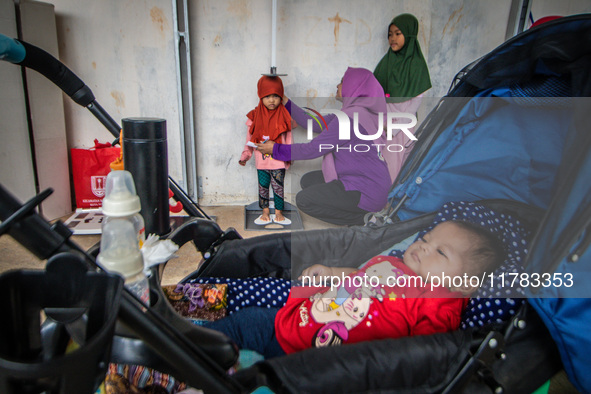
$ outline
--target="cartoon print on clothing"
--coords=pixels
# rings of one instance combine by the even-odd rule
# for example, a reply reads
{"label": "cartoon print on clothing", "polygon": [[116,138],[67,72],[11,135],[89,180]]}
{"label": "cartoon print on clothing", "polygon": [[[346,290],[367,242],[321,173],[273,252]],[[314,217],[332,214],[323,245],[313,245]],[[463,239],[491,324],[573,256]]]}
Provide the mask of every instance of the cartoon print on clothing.
{"label": "cartoon print on clothing", "polygon": [[[418,335],[425,335],[457,329],[463,308],[468,300],[442,286],[426,286],[416,280],[417,274],[404,264],[401,258],[382,255],[372,258],[359,270],[344,277],[332,277],[335,287],[296,286],[292,288],[285,306],[277,311],[274,326],[276,338],[284,351],[289,354],[313,347],[358,343],[364,341]],[[339,295],[339,284],[353,284]],[[342,295],[343,301],[340,306],[336,299]]]}
{"label": "cartoon print on clothing", "polygon": [[[311,316],[316,323],[326,324],[319,329],[313,341],[312,346],[316,347],[340,345],[344,341],[346,342],[349,336],[349,331],[363,322],[370,312],[370,307],[373,301],[383,302],[385,294],[391,302],[397,298],[393,287],[388,285],[396,282],[396,278],[405,274],[401,270],[392,265],[390,261],[378,258],[374,264],[370,263],[363,269],[349,276],[350,280],[343,279],[343,284],[337,288],[332,288],[323,293],[318,293],[311,297],[312,305],[310,312]],[[387,282],[389,277],[391,283]]]}

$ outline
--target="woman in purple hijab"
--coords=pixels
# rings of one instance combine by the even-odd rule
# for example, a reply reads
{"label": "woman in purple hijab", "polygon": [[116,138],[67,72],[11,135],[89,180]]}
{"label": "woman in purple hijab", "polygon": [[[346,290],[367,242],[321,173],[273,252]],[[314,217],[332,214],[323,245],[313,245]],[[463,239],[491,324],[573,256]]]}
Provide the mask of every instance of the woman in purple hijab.
{"label": "woman in purple hijab", "polygon": [[[336,115],[325,115],[327,126],[323,131],[316,123],[314,131],[321,133],[307,143],[293,144],[278,144],[271,141],[258,145],[257,149],[264,154],[272,154],[273,158],[284,161],[303,160],[313,159],[323,156],[322,171],[313,171],[303,175],[300,182],[302,189],[296,196],[296,204],[299,209],[311,216],[330,223],[341,225],[364,225],[364,217],[367,213],[380,211],[386,204],[391,182],[387,166],[379,154],[379,148],[374,141],[383,136],[379,122],[386,112],[386,103],[383,89],[370,70],[349,67],[337,87],[336,99],[343,102],[341,110],[349,117],[349,138],[339,140],[339,120]],[[300,125],[306,125],[311,116],[290,100],[283,100],[293,119]],[[357,123],[360,137],[355,131]]]}

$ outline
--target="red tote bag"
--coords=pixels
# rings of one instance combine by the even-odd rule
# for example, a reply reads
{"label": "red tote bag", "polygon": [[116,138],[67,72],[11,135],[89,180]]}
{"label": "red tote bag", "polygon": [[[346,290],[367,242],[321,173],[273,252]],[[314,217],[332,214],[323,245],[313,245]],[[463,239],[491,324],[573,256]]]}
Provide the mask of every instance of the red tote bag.
{"label": "red tote bag", "polygon": [[110,164],[121,156],[121,147],[113,147],[110,143],[102,144],[95,139],[95,147],[90,149],[71,148],[72,172],[77,208],[100,208],[102,204],[102,199],[105,195],[106,177],[111,170]]}

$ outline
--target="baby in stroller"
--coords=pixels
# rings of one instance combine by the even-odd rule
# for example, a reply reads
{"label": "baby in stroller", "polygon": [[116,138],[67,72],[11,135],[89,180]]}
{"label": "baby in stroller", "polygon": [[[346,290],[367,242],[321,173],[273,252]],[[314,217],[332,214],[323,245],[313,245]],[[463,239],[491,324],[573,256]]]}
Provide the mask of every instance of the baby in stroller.
{"label": "baby in stroller", "polygon": [[454,330],[459,327],[463,311],[471,294],[478,289],[482,278],[495,270],[504,260],[503,245],[495,235],[481,226],[463,220],[442,221],[409,246],[401,257],[377,255],[357,269],[346,267],[328,267],[318,264],[305,269],[300,277],[305,286],[293,287],[283,307],[251,307],[241,309],[223,319],[208,323],[206,327],[221,331],[233,340],[240,348],[253,350],[267,358],[275,357],[313,347],[319,347],[377,339],[429,334]]}
{"label": "baby in stroller", "polygon": [[[528,251],[531,232],[538,223],[539,210],[508,202],[495,200],[478,202],[449,202],[432,212],[396,225],[377,228],[342,228],[318,231],[306,231],[225,242],[211,259],[206,260],[200,269],[180,282],[188,288],[203,283],[227,284],[227,312],[230,316],[244,309],[253,311],[250,330],[256,331],[260,318],[253,313],[283,306],[290,295],[301,304],[309,300],[307,293],[304,298],[297,298],[298,287],[292,288],[292,281],[313,263],[354,268],[378,255],[389,261],[392,256],[401,258],[412,243],[423,237],[440,223],[448,221],[467,221],[484,228],[500,240],[503,246],[503,264],[491,274],[487,272],[479,288],[471,293],[460,319],[459,330],[445,328],[448,332],[431,335],[417,335],[349,343],[345,346],[313,347],[284,356],[261,360],[260,355],[252,351],[240,351],[237,373],[255,387],[267,379],[276,379],[297,392],[310,392],[326,389],[326,381],[319,383],[316,371],[321,370],[338,380],[329,379],[332,385],[346,391],[353,387],[362,391],[374,386],[364,380],[357,381],[349,376],[353,364],[364,371],[370,368],[380,387],[404,387],[400,375],[406,376],[409,366],[405,363],[391,363],[394,356],[419,347],[425,351],[418,351],[432,367],[426,368],[420,362],[413,375],[420,384],[434,384],[441,381],[451,369],[441,368],[442,362],[453,362],[455,368],[462,368],[471,343],[470,338],[481,328],[505,326],[506,322],[522,316],[525,295],[522,288],[503,285],[499,278],[523,273],[522,264]],[[375,323],[374,315],[363,320],[362,324]],[[323,289],[311,287],[309,292],[318,293]],[[465,302],[460,292],[451,293]],[[378,370],[369,366],[378,364],[382,366]],[[259,253],[262,248],[273,253]],[[372,298],[364,296],[360,301]],[[380,304],[379,298],[372,304]]]}

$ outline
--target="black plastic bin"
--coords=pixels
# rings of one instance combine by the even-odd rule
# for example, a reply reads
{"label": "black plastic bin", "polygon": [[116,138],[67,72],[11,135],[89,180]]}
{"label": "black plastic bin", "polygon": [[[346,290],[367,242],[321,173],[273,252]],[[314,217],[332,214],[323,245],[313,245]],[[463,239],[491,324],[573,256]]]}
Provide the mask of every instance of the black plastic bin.
{"label": "black plastic bin", "polygon": [[48,260],[46,270],[16,270],[0,275],[0,309],[4,315],[0,327],[0,394],[19,393],[93,393],[104,379],[109,360],[114,329],[120,304],[123,281],[121,277],[106,273],[88,271],[80,257],[70,253],[61,253]]}

